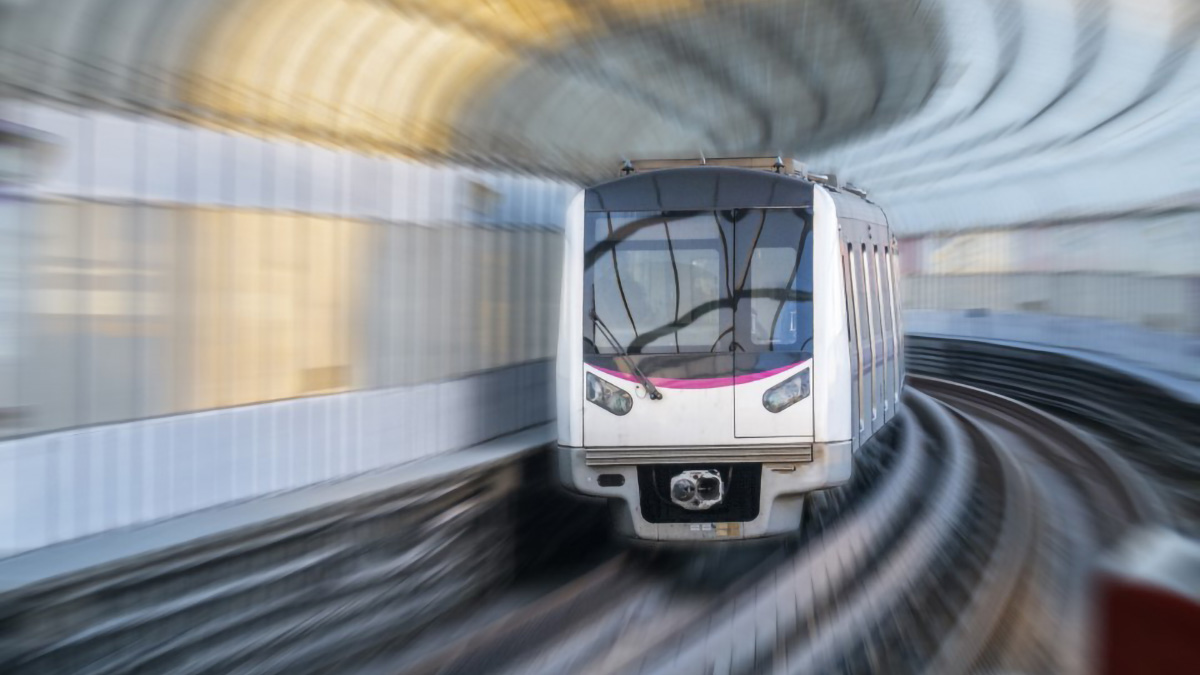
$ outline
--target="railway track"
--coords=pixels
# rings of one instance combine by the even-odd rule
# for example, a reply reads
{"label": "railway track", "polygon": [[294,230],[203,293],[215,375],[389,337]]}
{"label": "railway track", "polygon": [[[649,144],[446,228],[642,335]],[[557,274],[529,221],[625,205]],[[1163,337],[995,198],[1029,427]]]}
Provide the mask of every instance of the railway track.
{"label": "railway track", "polygon": [[1195,536],[1200,536],[1200,408],[1151,382],[1068,355],[977,340],[914,334],[908,338],[907,355],[909,371],[981,387],[1042,408],[1090,433],[1135,466],[1164,493],[1174,526]]}
{"label": "railway track", "polygon": [[914,376],[901,421],[890,438],[861,451],[852,483],[814,496],[806,524],[796,540],[747,551],[725,550],[665,555],[623,554],[540,600],[518,608],[433,653],[398,658],[395,672],[630,673],[992,672],[1057,673],[1085,672],[1087,665],[1087,569],[1094,557],[1131,526],[1165,520],[1166,509],[1149,485],[1116,452],[1075,427],[1023,403],[973,387]]}

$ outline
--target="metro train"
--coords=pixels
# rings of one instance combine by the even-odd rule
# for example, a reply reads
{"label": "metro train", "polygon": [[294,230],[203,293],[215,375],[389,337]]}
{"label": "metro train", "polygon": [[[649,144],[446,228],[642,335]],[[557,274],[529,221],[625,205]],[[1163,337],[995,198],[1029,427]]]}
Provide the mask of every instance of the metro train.
{"label": "metro train", "polygon": [[609,499],[619,532],[634,538],[659,541],[740,540],[798,532],[806,494],[849,481],[854,452],[895,417],[905,379],[897,283],[897,248],[883,211],[856,188],[804,170],[803,164],[778,157],[625,162],[623,177],[580,191],[568,205],[557,360],[557,473],[563,485],[576,492]]}

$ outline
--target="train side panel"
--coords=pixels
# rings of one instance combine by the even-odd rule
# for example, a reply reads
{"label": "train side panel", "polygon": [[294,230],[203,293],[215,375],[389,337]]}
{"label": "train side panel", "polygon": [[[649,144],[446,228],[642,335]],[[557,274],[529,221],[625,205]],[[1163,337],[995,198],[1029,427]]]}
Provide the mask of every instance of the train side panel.
{"label": "train side panel", "polygon": [[814,244],[816,253],[814,263],[814,393],[814,436],[817,443],[849,442],[852,438],[851,415],[851,368],[844,285],[841,270],[840,241],[836,206],[826,189],[818,187],[814,189]]}
{"label": "train side panel", "polygon": [[558,444],[563,447],[583,447],[583,438],[584,374],[582,369],[583,347],[582,325],[579,319],[582,312],[583,288],[583,228],[585,191],[581,190],[570,202],[566,216],[564,236],[562,276],[556,368],[556,392]]}
{"label": "train side panel", "polygon": [[894,241],[882,210],[870,203],[841,194],[830,194],[837,209],[838,226],[841,238],[839,246],[848,331],[846,344],[849,358],[850,414],[855,449],[859,447],[896,415],[903,382],[901,367],[902,334],[899,323],[899,290],[896,286]]}

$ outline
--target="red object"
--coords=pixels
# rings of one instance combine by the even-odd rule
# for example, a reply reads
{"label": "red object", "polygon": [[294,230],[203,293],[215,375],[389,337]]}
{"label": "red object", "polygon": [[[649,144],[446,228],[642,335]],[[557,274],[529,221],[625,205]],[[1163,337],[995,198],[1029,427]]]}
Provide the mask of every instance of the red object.
{"label": "red object", "polygon": [[[1153,545],[1128,547],[1126,556],[1112,564],[1103,565],[1098,577],[1099,632],[1096,638],[1097,672],[1107,675],[1155,675],[1200,673],[1200,572],[1200,563],[1195,542],[1183,539],[1163,546],[1162,533],[1156,533]],[[1137,540],[1138,544],[1148,544],[1143,533]]]}

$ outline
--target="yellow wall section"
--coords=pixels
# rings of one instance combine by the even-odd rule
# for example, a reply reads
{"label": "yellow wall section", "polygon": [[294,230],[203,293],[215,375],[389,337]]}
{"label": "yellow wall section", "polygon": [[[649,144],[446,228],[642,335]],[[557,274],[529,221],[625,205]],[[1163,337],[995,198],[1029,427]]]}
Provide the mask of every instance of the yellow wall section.
{"label": "yellow wall section", "polygon": [[357,277],[362,268],[364,222],[265,212],[205,210],[197,213],[192,251],[197,311],[193,400],[188,407],[203,408],[228,406],[307,394],[343,391],[353,387],[353,365],[359,361],[351,322],[362,292]]}

